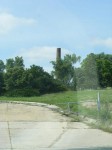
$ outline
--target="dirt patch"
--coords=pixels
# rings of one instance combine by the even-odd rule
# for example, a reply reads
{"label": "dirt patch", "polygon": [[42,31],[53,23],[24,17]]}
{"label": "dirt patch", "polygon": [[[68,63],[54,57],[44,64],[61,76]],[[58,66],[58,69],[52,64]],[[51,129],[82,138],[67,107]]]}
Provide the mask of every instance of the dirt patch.
{"label": "dirt patch", "polygon": [[85,101],[87,102],[83,102],[82,105],[83,107],[90,108],[95,108],[97,105],[97,103],[92,101]]}

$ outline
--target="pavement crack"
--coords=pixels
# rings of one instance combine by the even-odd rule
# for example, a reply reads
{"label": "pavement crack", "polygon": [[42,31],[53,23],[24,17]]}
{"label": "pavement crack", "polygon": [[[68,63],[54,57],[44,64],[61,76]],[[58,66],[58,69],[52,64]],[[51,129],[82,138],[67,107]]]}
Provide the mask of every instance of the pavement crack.
{"label": "pavement crack", "polygon": [[11,150],[13,150],[12,143],[10,130],[9,126],[9,122],[7,120],[8,129],[9,137],[11,148]]}
{"label": "pavement crack", "polygon": [[62,133],[52,142],[54,143],[52,143],[47,147],[50,148],[60,140],[67,130],[68,129],[64,129]]}

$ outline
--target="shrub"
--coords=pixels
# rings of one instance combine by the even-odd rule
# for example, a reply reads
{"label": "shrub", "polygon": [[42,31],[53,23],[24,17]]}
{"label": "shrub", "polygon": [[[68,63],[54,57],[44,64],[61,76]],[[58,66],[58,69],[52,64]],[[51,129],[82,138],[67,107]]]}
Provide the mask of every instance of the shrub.
{"label": "shrub", "polygon": [[12,97],[25,97],[38,96],[40,95],[39,91],[36,89],[14,89],[16,90],[7,91],[5,94],[5,96]]}

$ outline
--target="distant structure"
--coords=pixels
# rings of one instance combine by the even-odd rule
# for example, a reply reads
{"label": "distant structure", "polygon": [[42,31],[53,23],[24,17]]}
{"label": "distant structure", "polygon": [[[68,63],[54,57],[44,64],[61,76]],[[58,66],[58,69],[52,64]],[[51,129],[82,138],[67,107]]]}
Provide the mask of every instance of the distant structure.
{"label": "distant structure", "polygon": [[61,48],[57,48],[56,57],[56,61],[61,60]]}

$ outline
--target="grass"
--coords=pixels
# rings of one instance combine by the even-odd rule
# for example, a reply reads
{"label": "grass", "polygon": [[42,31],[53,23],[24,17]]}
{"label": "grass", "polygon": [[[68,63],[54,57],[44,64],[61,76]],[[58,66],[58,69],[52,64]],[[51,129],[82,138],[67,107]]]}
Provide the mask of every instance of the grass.
{"label": "grass", "polygon": [[52,104],[61,103],[71,101],[75,101],[78,99],[76,98],[77,96],[76,92],[69,91],[67,92],[58,93],[50,94],[46,94],[41,96],[35,97],[7,97],[1,96],[0,99],[1,100],[17,101],[21,101],[34,102],[39,102],[43,103]]}
{"label": "grass", "polygon": [[[83,91],[70,91],[57,93],[51,94],[46,94],[41,96],[35,97],[6,97],[2,96],[1,95],[0,100],[18,101],[24,101],[35,102],[39,102],[51,104],[62,103],[66,102],[70,102],[73,101],[71,102],[84,101],[91,100],[95,101],[97,100],[97,96],[98,90],[85,90]],[[99,90],[101,99],[105,101],[105,100],[111,102],[112,102],[112,91],[111,89],[109,90]]]}

